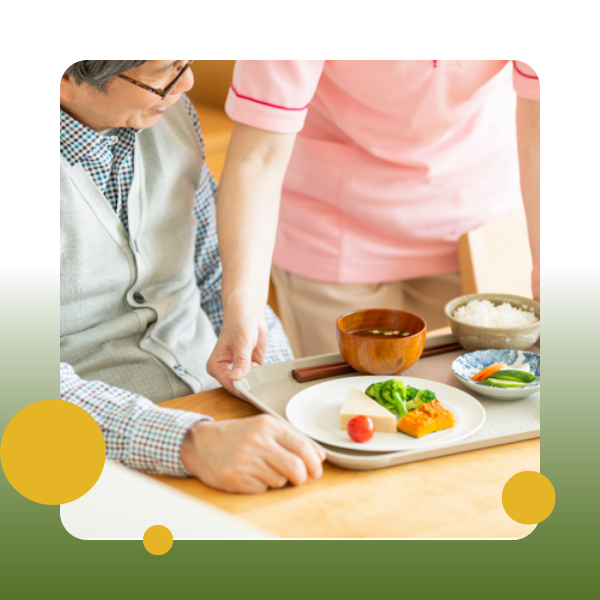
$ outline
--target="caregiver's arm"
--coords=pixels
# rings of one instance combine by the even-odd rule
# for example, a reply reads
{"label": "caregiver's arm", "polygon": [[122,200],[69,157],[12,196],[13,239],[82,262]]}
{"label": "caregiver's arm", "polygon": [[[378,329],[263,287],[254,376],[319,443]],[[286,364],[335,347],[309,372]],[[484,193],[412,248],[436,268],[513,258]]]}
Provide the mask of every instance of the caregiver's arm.
{"label": "caregiver's arm", "polygon": [[219,242],[223,271],[222,291],[224,320],[217,344],[207,364],[207,371],[233,394],[231,379],[240,379],[246,376],[254,363],[262,364],[267,344],[267,330],[264,314],[268,293],[271,263],[277,226],[282,183],[296,137],[296,133],[273,133],[235,122],[217,197],[217,218]]}
{"label": "caregiver's arm", "polygon": [[534,299],[540,301],[540,101],[530,100],[518,97],[516,114],[518,149],[521,187],[527,221],[529,238],[533,264],[532,279],[532,290]]}

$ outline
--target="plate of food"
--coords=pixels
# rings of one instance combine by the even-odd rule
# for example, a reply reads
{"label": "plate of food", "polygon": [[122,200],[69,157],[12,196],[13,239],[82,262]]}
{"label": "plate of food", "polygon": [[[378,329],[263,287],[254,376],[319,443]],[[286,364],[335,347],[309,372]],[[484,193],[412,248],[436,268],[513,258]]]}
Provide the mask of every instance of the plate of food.
{"label": "plate of food", "polygon": [[540,371],[541,363],[540,355],[535,353],[517,350],[507,350],[492,349],[477,351],[462,355],[455,360],[452,365],[453,374],[467,387],[483,395],[494,398],[508,400],[523,398],[539,391],[541,383]]}
{"label": "plate of food", "polygon": [[356,376],[325,382],[306,389],[295,395],[286,406],[286,418],[302,432],[317,441],[336,447],[355,450],[379,452],[389,452],[420,449],[449,444],[469,436],[476,432],[485,423],[485,411],[481,403],[465,392],[444,384],[428,380],[406,377],[374,376]]}

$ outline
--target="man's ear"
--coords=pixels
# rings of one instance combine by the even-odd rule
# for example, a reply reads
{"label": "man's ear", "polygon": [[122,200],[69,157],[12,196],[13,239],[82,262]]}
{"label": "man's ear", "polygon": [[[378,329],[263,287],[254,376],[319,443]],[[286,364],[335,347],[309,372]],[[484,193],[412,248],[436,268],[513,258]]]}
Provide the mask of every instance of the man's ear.
{"label": "man's ear", "polygon": [[60,88],[60,98],[61,102],[70,102],[74,100],[75,96],[75,82],[68,75],[63,75],[61,79]]}

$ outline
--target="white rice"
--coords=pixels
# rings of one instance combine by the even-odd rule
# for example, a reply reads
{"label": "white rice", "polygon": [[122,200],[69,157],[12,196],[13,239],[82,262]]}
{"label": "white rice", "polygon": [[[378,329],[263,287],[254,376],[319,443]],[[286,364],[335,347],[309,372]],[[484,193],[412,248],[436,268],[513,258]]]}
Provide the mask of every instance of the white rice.
{"label": "white rice", "polygon": [[460,307],[454,312],[453,317],[465,323],[478,326],[497,328],[509,328],[523,325],[527,325],[539,321],[534,312],[517,308],[506,302],[496,307],[490,300],[472,300],[467,304]]}

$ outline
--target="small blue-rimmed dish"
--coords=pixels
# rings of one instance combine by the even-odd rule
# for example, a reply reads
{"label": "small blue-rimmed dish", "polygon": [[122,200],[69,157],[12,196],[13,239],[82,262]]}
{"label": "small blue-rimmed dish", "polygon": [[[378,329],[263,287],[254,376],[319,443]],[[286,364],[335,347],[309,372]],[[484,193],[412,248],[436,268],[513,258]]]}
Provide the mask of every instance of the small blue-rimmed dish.
{"label": "small blue-rimmed dish", "polygon": [[[467,387],[478,393],[492,398],[508,400],[522,398],[540,391],[540,355],[531,352],[516,350],[488,349],[490,350],[480,350],[459,356],[452,364],[452,369],[455,376]],[[507,388],[490,386],[475,382],[470,378],[486,367],[495,363],[505,363],[509,369],[525,370],[537,377],[537,380],[522,387]]]}

